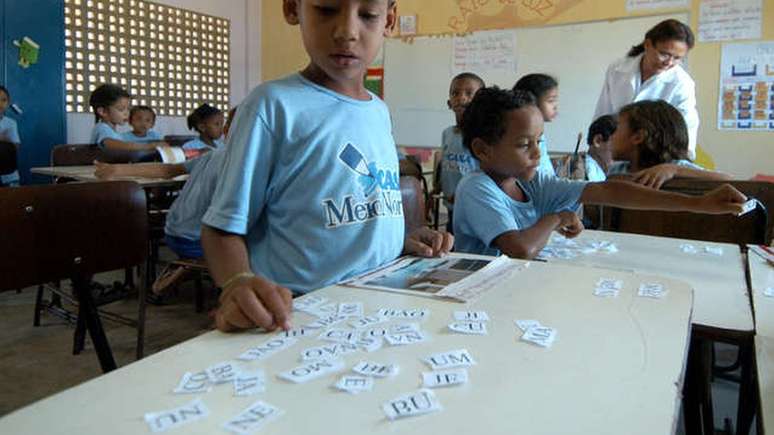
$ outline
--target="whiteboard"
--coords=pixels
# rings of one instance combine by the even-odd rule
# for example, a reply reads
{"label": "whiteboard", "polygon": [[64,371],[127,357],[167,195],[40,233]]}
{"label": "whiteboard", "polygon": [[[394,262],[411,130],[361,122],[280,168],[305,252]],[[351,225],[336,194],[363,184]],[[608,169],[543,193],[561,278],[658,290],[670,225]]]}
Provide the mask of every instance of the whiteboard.
{"label": "whiteboard", "polygon": [[[510,89],[523,74],[539,72],[550,74],[559,80],[559,117],[553,123],[547,123],[545,129],[550,151],[573,151],[579,131],[583,131],[584,136],[592,119],[606,69],[610,63],[626,54],[631,46],[641,42],[646,32],[662,20],[672,18],[688,23],[688,13],[674,14],[534,28],[512,29],[516,34],[517,54],[517,67],[515,73],[500,71],[476,71],[488,84]],[[392,116],[396,144],[404,146],[439,147],[442,130],[454,123],[454,115],[446,106],[450,81],[452,76],[452,37],[417,37],[411,43],[396,39],[386,40],[384,51],[384,95]]]}

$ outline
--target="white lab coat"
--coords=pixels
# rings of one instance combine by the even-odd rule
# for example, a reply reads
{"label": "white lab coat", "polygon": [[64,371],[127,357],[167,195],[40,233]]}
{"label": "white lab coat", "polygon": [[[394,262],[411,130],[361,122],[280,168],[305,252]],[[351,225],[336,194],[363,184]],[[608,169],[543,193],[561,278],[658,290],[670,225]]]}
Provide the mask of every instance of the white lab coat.
{"label": "white lab coat", "polygon": [[696,106],[695,83],[689,74],[679,65],[650,78],[645,83],[641,83],[640,63],[642,58],[642,54],[635,57],[627,57],[620,59],[609,66],[606,72],[605,81],[597,103],[594,119],[607,114],[615,114],[624,106],[633,102],[645,100],[663,100],[669,103],[679,110],[683,116],[686,123],[689,137],[689,156],[691,160],[695,159],[696,141],[699,123],[699,118]]}

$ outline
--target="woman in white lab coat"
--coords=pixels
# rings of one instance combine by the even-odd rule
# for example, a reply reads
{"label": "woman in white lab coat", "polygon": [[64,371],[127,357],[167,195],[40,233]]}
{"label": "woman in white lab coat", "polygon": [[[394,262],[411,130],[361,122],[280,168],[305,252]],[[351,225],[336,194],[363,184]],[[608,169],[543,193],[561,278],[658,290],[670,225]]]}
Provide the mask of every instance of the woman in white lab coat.
{"label": "woman in white lab coat", "polygon": [[607,114],[615,114],[624,106],[635,101],[648,100],[664,100],[679,110],[685,119],[689,135],[689,158],[694,159],[699,119],[696,107],[695,84],[692,78],[680,65],[683,59],[694,45],[694,36],[689,26],[670,18],[658,24],[647,32],[642,43],[631,48],[627,56],[614,62],[608,67],[600,96],[597,103],[594,119]]}

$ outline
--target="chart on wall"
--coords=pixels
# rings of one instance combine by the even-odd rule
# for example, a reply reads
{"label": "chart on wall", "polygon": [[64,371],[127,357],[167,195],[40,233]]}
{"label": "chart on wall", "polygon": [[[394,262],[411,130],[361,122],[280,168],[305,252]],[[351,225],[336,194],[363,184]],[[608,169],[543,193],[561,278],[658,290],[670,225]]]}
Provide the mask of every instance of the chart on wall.
{"label": "chart on wall", "polygon": [[763,131],[774,132],[774,41],[732,44],[725,44],[722,49],[719,102],[718,107],[718,129],[723,130]]}

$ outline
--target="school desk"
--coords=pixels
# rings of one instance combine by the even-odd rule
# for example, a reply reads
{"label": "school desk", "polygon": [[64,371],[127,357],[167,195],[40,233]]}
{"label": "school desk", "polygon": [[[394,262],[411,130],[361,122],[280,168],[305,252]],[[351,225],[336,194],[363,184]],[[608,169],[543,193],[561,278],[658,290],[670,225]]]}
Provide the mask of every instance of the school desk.
{"label": "school desk", "polygon": [[[56,177],[66,177],[81,181],[102,181],[94,175],[95,166],[91,165],[86,165],[82,166],[69,166],[39,167],[31,168],[31,173]],[[144,188],[159,187],[171,187],[182,186],[188,177],[186,174],[172,179],[151,178],[137,177],[115,177],[111,180],[124,180],[135,181]],[[144,163],[134,163],[141,166]]]}
{"label": "school desk", "polygon": [[[689,358],[689,372],[702,374],[696,380],[697,386],[688,389],[698,391],[705,428],[712,424],[711,378],[713,342],[724,342],[739,346],[742,375],[739,397],[738,430],[750,424],[754,407],[746,406],[754,388],[753,359],[753,339],[755,331],[745,275],[746,262],[737,245],[602,231],[585,231],[575,240],[582,241],[611,241],[618,247],[618,253],[596,253],[578,256],[571,259],[550,259],[549,263],[564,263],[651,273],[685,281],[694,288],[694,303],[691,353],[699,354]],[[722,256],[706,252],[705,247],[722,249]],[[696,249],[696,253],[683,252],[687,244]],[[742,429],[736,433],[747,433]]]}
{"label": "school desk", "polygon": [[[0,418],[0,433],[142,434],[150,432],[142,417],[145,413],[173,409],[200,397],[211,413],[207,418],[169,431],[175,434],[225,433],[220,426],[259,399],[284,410],[285,415],[261,428],[257,434],[329,433],[334,434],[467,434],[484,432],[488,434],[669,434],[675,432],[690,325],[692,290],[682,281],[636,273],[533,262],[526,268],[504,276],[501,282],[475,302],[467,304],[392,293],[336,286],[314,292],[337,302],[363,301],[367,315],[381,308],[428,308],[429,318],[417,322],[430,339],[424,342],[343,356],[347,370],[362,360],[400,365],[397,377],[375,380],[374,391],[353,395],[330,388],[342,373],[331,374],[301,385],[280,380],[275,375],[299,365],[301,350],[323,344],[315,335],[300,338],[296,344],[260,362],[243,363],[243,368],[265,370],[267,381],[266,392],[252,397],[233,397],[233,388],[225,383],[202,395],[175,395],[171,393],[185,371],[199,371],[222,361],[233,360],[247,349],[265,343],[270,336],[253,332],[229,334],[210,332]],[[469,382],[464,385],[433,390],[444,409],[440,412],[394,421],[387,420],[381,406],[393,398],[420,389],[420,373],[429,369],[420,358],[457,349],[467,349],[477,364],[468,368]],[[484,310],[490,318],[487,336],[453,335],[447,329],[455,310]],[[558,330],[558,337],[549,349],[522,342],[514,320],[533,319]],[[591,295],[599,278],[620,279],[625,285],[617,298],[602,298]],[[663,300],[635,296],[638,284],[655,280],[669,289]],[[296,311],[293,325],[302,326],[314,318]]]}
{"label": "school desk", "polygon": [[[750,273],[752,293],[755,316],[756,332],[758,336],[764,336],[774,340],[774,266],[769,263],[762,257],[751,250],[748,250],[748,260]],[[770,294],[768,297],[766,293]]]}
{"label": "school desk", "polygon": [[766,428],[769,429],[768,433],[774,432],[774,338],[758,335],[755,339],[757,369],[760,398],[760,414],[757,426],[759,435],[766,433]]}

